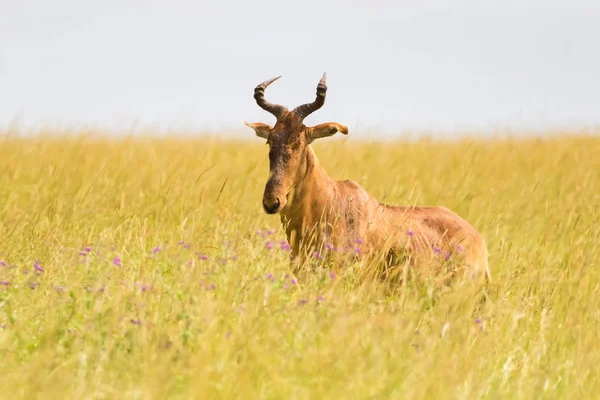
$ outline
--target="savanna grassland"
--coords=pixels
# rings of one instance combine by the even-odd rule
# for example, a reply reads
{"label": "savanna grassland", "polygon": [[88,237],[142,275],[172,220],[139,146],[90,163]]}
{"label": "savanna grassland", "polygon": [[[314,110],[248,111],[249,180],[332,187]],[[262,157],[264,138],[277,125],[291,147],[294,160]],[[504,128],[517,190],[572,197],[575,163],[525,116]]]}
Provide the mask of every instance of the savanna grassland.
{"label": "savanna grassland", "polygon": [[315,272],[297,282],[289,275],[288,248],[278,216],[267,216],[261,209],[262,192],[268,172],[268,148],[261,139],[239,142],[209,139],[90,136],[78,135],[30,138],[2,137],[0,148],[0,399],[174,398],[307,399],[598,398],[600,391],[600,138],[569,136],[540,139],[518,139],[361,143],[355,140],[324,140],[313,147],[327,172],[336,179],[353,179],[387,203],[446,206],[475,224],[488,242],[492,280],[484,303],[465,286],[445,288],[420,282],[393,289],[378,280],[359,279],[360,265],[338,266],[333,270],[315,260]]}

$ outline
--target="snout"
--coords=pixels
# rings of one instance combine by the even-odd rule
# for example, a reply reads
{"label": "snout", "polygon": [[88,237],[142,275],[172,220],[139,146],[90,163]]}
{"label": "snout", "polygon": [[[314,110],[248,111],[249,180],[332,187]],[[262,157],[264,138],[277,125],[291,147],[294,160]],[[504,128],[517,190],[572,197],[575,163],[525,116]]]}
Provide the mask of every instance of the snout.
{"label": "snout", "polygon": [[276,214],[281,208],[281,203],[280,199],[276,196],[265,196],[263,199],[263,208],[267,214]]}

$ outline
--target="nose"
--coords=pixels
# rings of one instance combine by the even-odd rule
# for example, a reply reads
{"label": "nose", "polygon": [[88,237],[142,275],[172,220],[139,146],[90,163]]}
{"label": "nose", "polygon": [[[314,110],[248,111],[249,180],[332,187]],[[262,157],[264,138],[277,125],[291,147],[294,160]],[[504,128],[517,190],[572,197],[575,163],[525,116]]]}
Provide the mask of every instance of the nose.
{"label": "nose", "polygon": [[280,200],[276,197],[273,199],[268,199],[264,198],[263,201],[263,207],[266,213],[269,214],[274,214],[279,210],[280,206]]}

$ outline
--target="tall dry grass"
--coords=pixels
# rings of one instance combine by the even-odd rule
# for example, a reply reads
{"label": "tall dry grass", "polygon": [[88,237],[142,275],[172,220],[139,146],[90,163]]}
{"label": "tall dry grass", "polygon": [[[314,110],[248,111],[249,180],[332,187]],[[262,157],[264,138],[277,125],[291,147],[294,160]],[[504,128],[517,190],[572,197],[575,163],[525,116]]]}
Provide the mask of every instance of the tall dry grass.
{"label": "tall dry grass", "polygon": [[590,398],[599,393],[600,339],[600,139],[588,137],[484,141],[363,143],[324,140],[313,147],[331,177],[356,180],[374,195],[388,203],[444,205],[472,222],[487,238],[493,279],[486,303],[479,304],[468,291],[457,288],[440,293],[436,287],[412,285],[391,293],[380,282],[359,280],[354,266],[333,275],[324,267],[296,286],[290,277],[280,220],[261,211],[261,196],[268,170],[267,147],[261,142],[239,142],[204,139],[105,138],[78,136],[2,139],[0,150],[0,398],[198,398],[380,399],[397,398]]}

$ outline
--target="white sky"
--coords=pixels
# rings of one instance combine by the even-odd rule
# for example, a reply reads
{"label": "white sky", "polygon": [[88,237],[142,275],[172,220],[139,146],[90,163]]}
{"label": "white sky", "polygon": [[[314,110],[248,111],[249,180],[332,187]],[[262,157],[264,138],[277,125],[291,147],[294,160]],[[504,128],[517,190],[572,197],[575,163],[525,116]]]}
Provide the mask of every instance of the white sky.
{"label": "white sky", "polygon": [[92,0],[16,1],[0,0],[0,126],[6,126],[17,116],[22,125],[93,123],[112,128],[127,128],[135,121],[160,128],[233,129],[251,135],[243,120],[273,123],[273,118],[254,103],[253,88],[262,81],[278,75],[284,75],[267,90],[267,100],[291,107],[314,100],[316,86],[323,72],[327,72],[329,89],[325,106],[305,120],[308,125],[332,120],[347,124],[352,130],[374,131],[386,136],[403,130],[485,128],[504,126],[537,128],[600,123],[600,0],[528,1],[348,1],[202,1],[128,1]]}

